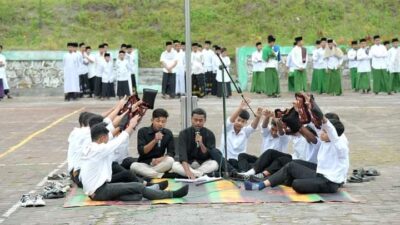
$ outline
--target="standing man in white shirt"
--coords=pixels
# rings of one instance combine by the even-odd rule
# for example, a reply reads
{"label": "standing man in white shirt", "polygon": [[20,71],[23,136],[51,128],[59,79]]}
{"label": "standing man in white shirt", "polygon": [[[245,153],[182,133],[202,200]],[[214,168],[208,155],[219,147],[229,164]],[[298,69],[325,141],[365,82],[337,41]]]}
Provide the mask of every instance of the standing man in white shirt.
{"label": "standing man in white shirt", "polygon": [[[292,49],[288,54],[286,60],[286,66],[288,69],[289,70],[288,75],[288,91],[290,92],[294,92],[294,74],[295,68],[292,57]],[[297,45],[294,42],[293,47]]]}
{"label": "standing man in white shirt", "polygon": [[392,38],[392,47],[389,51],[388,53],[389,57],[389,66],[390,78],[392,82],[392,87],[391,91],[395,92],[396,93],[400,91],[400,48],[398,47],[399,43],[399,42],[398,38],[394,38],[393,40]]}
{"label": "standing man in white shirt", "polygon": [[81,50],[77,52],[79,66],[78,69],[79,78],[80,90],[80,96],[78,97],[83,97],[84,94],[88,94],[89,87],[88,80],[88,61],[86,53],[86,46],[83,42],[79,44],[79,49]]}
{"label": "standing man in white shirt", "polygon": [[372,58],[372,70],[373,84],[373,88],[372,88],[374,93],[377,94],[380,92],[387,92],[390,96],[391,92],[391,89],[389,81],[389,76],[386,70],[387,68],[387,62],[386,58],[388,54],[387,50],[385,46],[381,44],[380,36],[376,34],[373,38],[374,40],[374,44],[371,48],[369,54]]}
{"label": "standing man in white shirt", "polygon": [[95,56],[91,54],[91,48],[92,47],[88,46],[86,48],[86,59],[88,63],[88,76],[89,98],[91,98],[93,97],[95,81],[96,70],[96,66],[95,61],[96,61]]}
{"label": "standing man in white shirt", "polygon": [[351,47],[348,51],[347,54],[348,62],[348,66],[350,70],[351,84],[352,91],[353,90],[357,92],[358,90],[358,85],[357,87],[358,81],[357,62],[357,55],[358,45],[358,41],[352,41],[351,43]]}
{"label": "standing man in white shirt", "polygon": [[132,95],[129,85],[129,81],[131,77],[130,70],[129,62],[125,56],[125,52],[121,50],[120,49],[118,57],[115,63],[115,74],[117,82],[117,95],[121,100],[124,96],[128,96]]}
{"label": "standing man in white shirt", "polygon": [[295,39],[296,45],[293,49],[291,54],[291,58],[293,63],[295,67],[294,76],[294,91],[296,92],[300,92],[307,91],[307,73],[306,69],[308,60],[307,50],[303,46],[303,38],[301,37],[296,37]]}
{"label": "standing man in white shirt", "polygon": [[263,85],[265,82],[265,63],[262,58],[262,43],[257,41],[256,46],[256,51],[252,54],[251,59],[253,67],[252,68],[253,74],[252,79],[252,83],[251,87],[250,92],[254,92],[259,94],[263,92],[264,92]]}
{"label": "standing man in white shirt", "polygon": [[102,44],[101,43],[98,47],[98,53],[95,57],[95,66],[96,70],[94,86],[94,96],[98,98],[100,98],[100,97],[102,93],[102,72],[101,70],[102,66],[101,66],[105,61],[104,57],[105,51],[104,45]]}
{"label": "standing man in white shirt", "polygon": [[263,49],[262,54],[262,59],[266,62],[265,65],[265,76],[264,93],[268,95],[266,96],[273,97],[279,97],[280,91],[280,85],[278,73],[277,69],[278,67],[278,61],[279,51],[276,50],[275,42],[276,40],[274,36],[273,35],[269,35],[267,39],[268,43]]}
{"label": "standing man in white shirt", "polygon": [[163,68],[162,87],[162,98],[166,98],[168,94],[170,99],[175,97],[176,67],[178,63],[178,58],[177,53],[172,47],[172,42],[167,40],[166,45],[166,50],[161,54],[160,61]]}
{"label": "standing man in white shirt", "polygon": [[177,57],[176,76],[176,83],[175,92],[178,97],[185,94],[185,53],[182,49],[181,46],[181,42],[177,41],[174,41],[174,49],[177,53]]}
{"label": "standing man in white shirt", "polygon": [[134,57],[134,50],[131,44],[127,44],[126,47],[127,51],[126,52],[126,56],[130,70],[131,78],[129,81],[130,92],[132,93],[137,91],[137,86],[136,77],[135,73],[137,72],[137,64]]}
{"label": "standing man in white shirt", "polygon": [[204,62],[205,76],[205,93],[206,95],[211,94],[212,83],[213,77],[213,58],[215,53],[210,49],[212,42],[206,39],[203,51]]}
{"label": "standing man in white shirt", "polygon": [[110,53],[106,53],[104,54],[105,60],[100,66],[101,66],[102,82],[102,96],[101,100],[104,100],[105,98],[109,99],[111,97],[115,97],[114,79],[115,79],[113,72],[113,62],[111,58]]}
{"label": "standing man in white shirt", "polygon": [[325,70],[325,68],[321,68],[321,62],[323,59],[323,57],[319,54],[320,52],[321,44],[320,46],[321,41],[319,40],[318,39],[315,43],[315,45],[314,49],[312,53],[313,69],[311,85],[311,88],[310,88],[312,92],[319,92],[319,88],[321,84],[321,71],[324,70]]}
{"label": "standing man in white shirt", "polygon": [[327,88],[328,86],[327,93],[329,94],[336,95],[340,96],[342,93],[341,78],[341,73],[340,66],[342,65],[343,61],[343,53],[340,48],[338,48],[336,43],[331,39],[330,39],[326,42],[328,42],[328,47],[325,52],[325,59],[327,62],[327,75],[329,80],[328,81]]}
{"label": "standing man in white shirt", "polygon": [[361,39],[360,42],[360,47],[357,51],[357,63],[358,81],[357,86],[358,90],[362,90],[362,94],[369,93],[369,92],[371,88],[370,86],[371,74],[371,58],[369,54],[368,55],[369,52],[367,44],[366,39]]}
{"label": "standing man in white shirt", "polygon": [[191,62],[192,64],[192,90],[193,94],[201,98],[205,96],[205,85],[204,64],[204,57],[202,53],[199,49],[199,47],[198,43],[193,43],[192,46]]}
{"label": "standing man in white shirt", "polygon": [[322,93],[326,93],[328,92],[328,88],[329,78],[327,74],[327,62],[324,57],[327,49],[327,39],[328,38],[324,37],[322,38],[321,39],[321,47],[319,53],[319,54],[322,58],[321,62],[320,60],[321,66],[321,68],[324,69],[322,74],[321,77],[321,85],[319,93],[322,94]]}
{"label": "standing man in white shirt", "polygon": [[7,80],[6,72],[6,68],[7,64],[5,56],[2,54],[3,48],[2,44],[1,46],[0,44],[0,101],[4,96],[5,95],[10,99],[12,98],[10,94],[9,86]]}
{"label": "standing man in white shirt", "polygon": [[74,51],[74,49],[75,43],[67,43],[68,51],[65,55],[64,54],[63,61],[64,81],[64,85],[65,101],[70,101],[72,97],[72,99],[76,99],[76,93],[79,93],[79,81],[78,72],[77,70],[79,65],[78,60]]}

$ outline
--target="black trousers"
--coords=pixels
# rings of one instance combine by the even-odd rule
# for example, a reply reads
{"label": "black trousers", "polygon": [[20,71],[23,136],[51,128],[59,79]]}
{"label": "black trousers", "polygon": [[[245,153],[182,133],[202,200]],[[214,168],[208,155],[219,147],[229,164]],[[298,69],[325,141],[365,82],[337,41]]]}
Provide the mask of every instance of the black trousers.
{"label": "black trousers", "polygon": [[132,91],[135,92],[137,91],[137,86],[135,74],[131,74],[131,79],[132,87]]}
{"label": "black trousers", "polygon": [[88,73],[84,74],[79,75],[79,79],[80,91],[81,95],[85,94],[89,94],[90,92],[89,84]]}
{"label": "black trousers", "polygon": [[292,161],[292,156],[289,154],[284,153],[276,150],[270,149],[268,150],[267,150],[262,154],[261,155],[255,163],[253,167],[256,173],[260,173],[264,171],[265,170],[269,172],[271,174],[273,174],[281,169],[283,166]]}
{"label": "black trousers", "polygon": [[102,93],[101,95],[104,99],[104,97],[108,98],[111,97],[115,97],[115,92],[114,83],[110,82],[106,83],[102,83]]}
{"label": "black trousers", "polygon": [[93,78],[94,80],[94,95],[100,97],[102,93],[102,78],[100,77],[95,77]]}
{"label": "black trousers", "polygon": [[245,172],[251,169],[256,161],[257,161],[258,157],[246,153],[242,153],[238,155],[238,168],[240,172]]}
{"label": "black trousers", "polygon": [[227,167],[228,171],[225,171],[225,159],[220,150],[216,148],[212,149],[209,149],[208,152],[210,155],[211,159],[212,159],[216,161],[220,167],[222,172],[223,171],[228,172],[237,171],[235,167],[231,165],[229,161],[228,160]]}
{"label": "black trousers", "polygon": [[130,170],[131,164],[138,161],[138,158],[128,157],[124,159],[121,164],[122,167],[128,170]]}
{"label": "black trousers", "polygon": [[216,79],[216,73],[212,73],[212,79],[211,77],[212,81],[211,94],[215,96],[216,95],[217,95],[218,84],[216,83],[218,83]]}
{"label": "black trousers", "polygon": [[96,77],[91,77],[93,78],[88,78],[89,89],[89,93],[91,96],[94,92],[95,87],[95,83]]}
{"label": "black trousers", "polygon": [[162,79],[162,93],[163,95],[167,94],[171,96],[169,97],[174,97],[175,95],[176,76],[176,74],[174,73],[165,73],[164,71]]}
{"label": "black trousers", "polygon": [[210,94],[212,90],[213,80],[213,72],[211,71],[207,71],[205,74],[205,90],[206,94]]}
{"label": "black trousers", "polygon": [[192,79],[192,91],[193,95],[195,95],[200,98],[205,96],[205,75],[203,74],[193,74]]}
{"label": "black trousers", "polygon": [[164,199],[168,198],[172,198],[172,192],[168,191],[155,190],[145,187],[142,183],[134,182],[127,183],[105,183],[95,191],[94,195],[92,200],[101,201],[113,200],[128,201],[140,201],[143,197],[150,200]]}
{"label": "black trousers", "polygon": [[228,97],[232,95],[231,84],[231,82],[227,82],[221,83],[223,82],[217,82],[217,97],[222,97],[223,95],[223,89],[225,85],[225,96]]}
{"label": "black trousers", "polygon": [[118,183],[123,182],[121,183],[132,182],[136,182],[143,183],[143,181],[142,179],[137,177],[131,170],[126,169],[120,165],[116,162],[113,162],[112,165],[112,176],[111,183]]}
{"label": "black trousers", "polygon": [[302,161],[301,163],[293,161],[284,166],[283,168],[268,178],[270,182],[272,187],[282,184],[285,184],[289,186],[292,186],[295,191],[299,193],[335,193],[341,185],[330,181],[320,174],[317,174],[315,169],[310,167],[315,167],[311,163]]}

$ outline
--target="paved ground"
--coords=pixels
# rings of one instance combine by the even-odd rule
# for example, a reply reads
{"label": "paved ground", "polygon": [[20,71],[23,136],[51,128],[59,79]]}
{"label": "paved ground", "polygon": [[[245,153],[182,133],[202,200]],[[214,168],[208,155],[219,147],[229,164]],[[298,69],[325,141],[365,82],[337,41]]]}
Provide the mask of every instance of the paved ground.
{"label": "paved ground", "polygon": [[[65,164],[68,134],[77,123],[78,109],[100,112],[113,105],[112,101],[101,102],[87,99],[76,102],[67,103],[56,97],[23,97],[0,101],[0,224],[212,224],[347,224],[398,224],[400,219],[400,149],[398,142],[400,135],[400,95],[361,95],[357,93],[346,92],[343,97],[317,96],[317,101],[325,112],[332,111],[338,113],[346,126],[346,135],[350,141],[351,153],[351,167],[374,167],[380,170],[382,175],[372,182],[360,184],[347,184],[346,189],[361,203],[285,204],[256,204],[206,205],[135,206],[88,207],[69,209],[62,208],[63,200],[48,200],[45,208],[19,208],[16,204],[21,194],[40,190],[44,178],[52,171],[65,171]],[[221,100],[212,97],[200,100],[199,105],[209,111],[207,126],[216,133],[218,142],[220,138],[222,114]],[[178,99],[174,100],[157,99],[157,106],[166,108],[170,113],[169,126],[175,132],[179,131],[181,118]],[[289,106],[293,96],[285,94],[281,99],[270,99],[257,95],[250,95],[253,99],[252,105],[272,108]],[[259,133],[251,137],[249,151],[257,155],[261,141]],[[237,95],[228,100],[228,112],[232,112],[241,99]],[[150,112],[140,125],[148,125]],[[131,146],[132,153],[136,152],[135,147]],[[136,143],[136,138],[132,137],[132,143]]]}

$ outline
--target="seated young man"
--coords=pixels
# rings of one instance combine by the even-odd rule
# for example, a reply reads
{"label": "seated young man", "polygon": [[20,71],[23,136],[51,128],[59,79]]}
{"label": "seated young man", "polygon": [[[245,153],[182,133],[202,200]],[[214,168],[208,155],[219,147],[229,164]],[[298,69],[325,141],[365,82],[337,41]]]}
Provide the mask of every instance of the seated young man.
{"label": "seated young man", "polygon": [[212,160],[209,151],[211,150],[218,151],[215,147],[215,136],[212,131],[204,127],[206,120],[206,112],[200,108],[192,110],[192,126],[181,131],[179,135],[179,150],[178,148],[180,162],[175,162],[172,167],[171,172],[193,179],[202,175],[216,171],[218,168],[218,163],[214,160]]}
{"label": "seated young man", "polygon": [[[316,133],[310,126],[305,127],[301,127],[298,133],[294,134],[292,138],[293,142],[293,147],[294,151],[293,154],[289,154],[281,152],[276,150],[270,149],[262,154],[257,160],[251,169],[244,173],[241,173],[241,175],[250,176],[250,180],[255,181],[259,181],[261,180],[256,178],[260,178],[262,180],[278,171],[285,165],[293,160],[300,160],[308,162],[316,165],[314,166],[316,169],[317,157],[318,151],[320,146],[320,142]],[[253,175],[261,173],[262,178]]]}
{"label": "seated young man", "polygon": [[346,181],[347,173],[349,166],[349,149],[345,139],[341,138],[344,131],[344,125],[338,120],[333,119],[329,121],[326,117],[323,117],[321,126],[322,130],[320,137],[321,143],[318,154],[316,170],[308,165],[293,161],[287,164],[277,172],[269,177],[266,181],[257,183],[245,182],[245,186],[246,190],[264,189],[264,188],[269,186],[273,187],[281,184],[285,184],[293,187],[294,190],[299,193],[335,193],[342,184]]}
{"label": "seated young man", "polygon": [[130,168],[133,172],[144,177],[153,178],[161,178],[163,174],[171,169],[174,162],[173,158],[175,154],[174,140],[172,132],[169,129],[165,128],[168,117],[168,112],[165,110],[160,108],[154,110],[152,114],[151,125],[148,127],[142,127],[138,132],[138,143],[137,145],[139,156],[138,162],[133,162]]}
{"label": "seated young man", "polygon": [[[266,109],[263,111],[264,119],[261,125],[262,143],[261,150],[261,154],[273,149],[280,152],[287,153],[288,145],[290,140],[290,136],[285,134],[281,121],[276,119],[271,111]],[[238,155],[239,163],[239,167],[241,171],[246,171],[250,170],[256,161],[257,161],[258,157],[245,153],[243,153]],[[271,120],[271,125],[269,124]]]}
{"label": "seated young man", "polygon": [[[87,146],[87,154],[82,159],[81,174],[80,174],[85,194],[89,196],[92,200],[101,201],[113,200],[130,201],[137,201],[142,200],[143,197],[150,200],[170,198],[177,198],[185,196],[188,192],[188,186],[184,186],[176,191],[168,191],[158,190],[146,187],[143,183],[135,182],[121,183],[123,182],[114,183],[110,183],[112,179],[112,161],[114,152],[132,133],[138,122],[139,116],[134,116],[129,122],[128,126],[120,135],[109,141],[108,130],[103,124],[97,124],[91,128],[91,135],[93,142]],[[163,187],[160,189],[165,189],[167,185]]]}

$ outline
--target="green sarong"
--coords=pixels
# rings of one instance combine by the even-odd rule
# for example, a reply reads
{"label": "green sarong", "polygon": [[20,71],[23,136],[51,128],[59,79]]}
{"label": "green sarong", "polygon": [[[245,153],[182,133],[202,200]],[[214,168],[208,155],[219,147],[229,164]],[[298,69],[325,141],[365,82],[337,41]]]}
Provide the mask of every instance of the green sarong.
{"label": "green sarong", "polygon": [[290,92],[294,92],[294,72],[289,72],[288,77],[288,91]]}
{"label": "green sarong", "polygon": [[392,79],[393,81],[392,77],[393,78],[390,73],[389,71],[386,71],[384,75],[384,81],[383,79],[384,83],[381,85],[384,85],[386,92],[389,93],[393,91],[392,88]]}
{"label": "green sarong", "polygon": [[299,70],[295,70],[294,73],[294,91],[296,92],[300,92],[307,91],[307,76],[306,71],[305,69],[301,71]]}
{"label": "green sarong", "polygon": [[390,92],[391,88],[390,75],[388,75],[388,72],[384,69],[372,69],[373,85],[373,92],[377,94],[380,92]]}
{"label": "green sarong", "polygon": [[265,71],[265,89],[264,93],[268,95],[269,96],[275,95],[280,93],[280,88],[279,77],[276,69],[274,68],[266,68]]}
{"label": "green sarong", "polygon": [[255,72],[253,72],[252,83],[251,87],[250,92],[263,92],[265,76],[265,72],[259,71]]}
{"label": "green sarong", "polygon": [[323,87],[323,83],[325,78],[325,69],[314,69],[313,71],[311,87],[311,91],[319,93],[319,94],[324,93]]}
{"label": "green sarong", "polygon": [[358,89],[357,85],[358,83],[358,79],[357,79],[358,77],[357,68],[350,68],[351,85],[351,89],[352,89],[357,91]]}
{"label": "green sarong", "polygon": [[368,91],[370,90],[370,72],[363,72],[358,74],[359,77],[357,86],[359,90]]}
{"label": "green sarong", "polygon": [[328,89],[330,80],[330,76],[329,76],[327,68],[326,70],[325,68],[322,79],[321,80],[321,93],[320,91],[321,95],[323,93],[328,93]]}
{"label": "green sarong", "polygon": [[336,69],[329,69],[328,72],[329,79],[328,94],[339,95],[343,94],[342,93],[341,78],[341,74],[340,70]]}
{"label": "green sarong", "polygon": [[398,73],[391,73],[392,79],[391,77],[392,81],[392,91],[396,92],[400,92],[400,73],[396,72]]}

